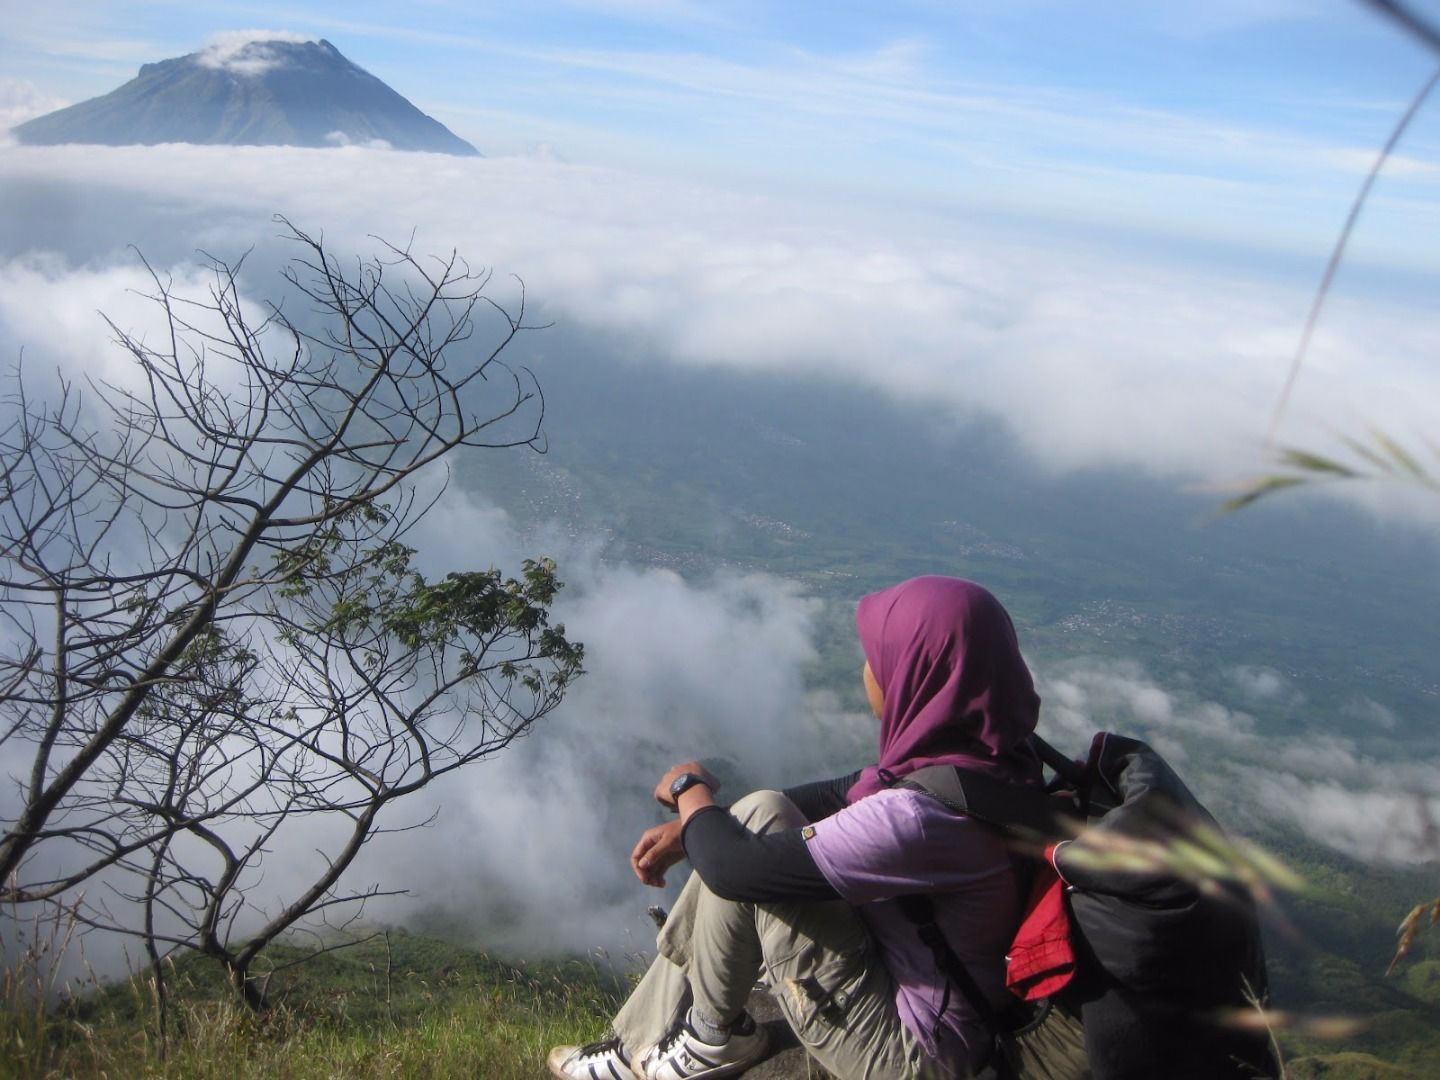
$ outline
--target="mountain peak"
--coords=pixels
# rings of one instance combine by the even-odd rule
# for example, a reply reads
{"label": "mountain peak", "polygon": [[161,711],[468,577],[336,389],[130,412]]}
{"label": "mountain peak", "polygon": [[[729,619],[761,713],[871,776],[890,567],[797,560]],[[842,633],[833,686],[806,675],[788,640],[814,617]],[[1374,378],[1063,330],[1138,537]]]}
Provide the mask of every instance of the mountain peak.
{"label": "mountain peak", "polygon": [[226,31],[212,36],[205,47],[190,56],[201,66],[242,76],[259,76],[280,67],[305,65],[306,53],[295,46],[315,46],[329,57],[343,58],[333,45],[323,39],[281,31]]}
{"label": "mountain peak", "polygon": [[478,151],[368,72],[347,60],[333,44],[321,38],[279,31],[235,31],[215,35],[196,53],[143,65],[137,77],[108,94],[31,120],[13,129],[19,142],[34,144],[81,143],[114,145],[174,143],[324,147],[356,144],[474,156]]}

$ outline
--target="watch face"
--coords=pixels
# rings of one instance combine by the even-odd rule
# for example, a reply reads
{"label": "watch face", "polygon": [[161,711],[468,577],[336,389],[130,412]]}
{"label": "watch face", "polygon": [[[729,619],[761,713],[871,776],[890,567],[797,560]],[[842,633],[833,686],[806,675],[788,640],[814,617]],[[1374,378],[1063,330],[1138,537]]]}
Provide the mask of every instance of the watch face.
{"label": "watch face", "polygon": [[675,779],[670,787],[670,795],[676,799],[692,786],[704,783],[703,779],[695,773],[685,773]]}

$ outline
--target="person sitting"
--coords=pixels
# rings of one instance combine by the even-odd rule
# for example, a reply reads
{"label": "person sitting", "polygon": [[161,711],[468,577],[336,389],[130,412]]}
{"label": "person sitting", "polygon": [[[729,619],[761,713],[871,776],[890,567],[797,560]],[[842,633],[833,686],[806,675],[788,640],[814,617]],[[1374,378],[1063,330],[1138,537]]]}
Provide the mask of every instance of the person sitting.
{"label": "person sitting", "polygon": [[1020,919],[1023,889],[1005,842],[996,831],[894,781],[926,765],[955,764],[1013,784],[1039,785],[1042,767],[1029,743],[1040,705],[1008,614],[992,593],[966,579],[917,577],[860,599],[855,620],[865,660],[861,679],[880,726],[877,763],[847,777],[747,795],[726,811],[714,801],[720,784],[698,761],[685,761],[664,773],[653,794],[680,817],[645,831],[631,854],[632,869],[646,885],[661,886],[667,870],[686,857],[694,868],[657,939],[657,956],[613,1020],[611,1037],[588,1045],[555,1047],[547,1060],[552,1075],[571,1080],[685,1080],[736,1076],[767,1055],[766,1032],[744,1011],[748,996],[762,974],[787,1022],[810,1055],[839,1080],[969,1077],[986,1064],[994,1038],[963,992],[951,984],[896,898],[927,893],[946,941],[992,1007],[1005,1004],[1004,955]]}

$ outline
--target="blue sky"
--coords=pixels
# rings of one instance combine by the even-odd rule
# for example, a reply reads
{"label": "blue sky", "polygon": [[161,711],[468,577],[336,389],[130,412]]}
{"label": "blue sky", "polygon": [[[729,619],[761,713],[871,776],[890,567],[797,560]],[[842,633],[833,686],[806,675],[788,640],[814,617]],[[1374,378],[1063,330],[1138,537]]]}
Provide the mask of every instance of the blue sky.
{"label": "blue sky", "polygon": [[[696,0],[579,0],[521,5],[430,0],[407,3],[112,3],[65,0],[39,5],[5,0],[0,25],[0,68],[10,95],[54,105],[104,93],[133,75],[140,63],[193,51],[218,31],[260,28],[320,35],[492,156],[549,151],[565,160],[698,179],[732,188],[941,212],[1051,221],[1311,257],[1328,244],[1372,155],[1434,62],[1418,44],[1353,0],[1222,0],[1205,4],[1158,4],[1133,0],[1082,5],[1052,0],[769,3]],[[1356,246],[1354,260],[1431,270],[1440,169],[1440,121],[1428,113],[1416,126],[1376,197]]]}

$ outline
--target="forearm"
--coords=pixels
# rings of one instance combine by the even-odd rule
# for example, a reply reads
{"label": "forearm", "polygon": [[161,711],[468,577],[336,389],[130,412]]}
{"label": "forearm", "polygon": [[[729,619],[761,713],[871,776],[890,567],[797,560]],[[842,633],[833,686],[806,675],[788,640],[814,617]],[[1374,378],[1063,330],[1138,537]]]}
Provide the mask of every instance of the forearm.
{"label": "forearm", "polygon": [[810,855],[800,829],[788,829],[761,835],[748,831],[732,815],[710,802],[686,812],[682,841],[691,865],[711,891],[725,899],[748,902],[767,902],[785,900],[834,900],[839,896],[825,879]]}

